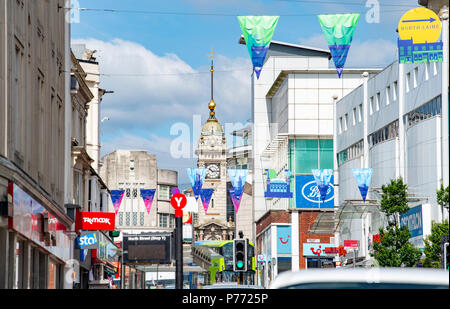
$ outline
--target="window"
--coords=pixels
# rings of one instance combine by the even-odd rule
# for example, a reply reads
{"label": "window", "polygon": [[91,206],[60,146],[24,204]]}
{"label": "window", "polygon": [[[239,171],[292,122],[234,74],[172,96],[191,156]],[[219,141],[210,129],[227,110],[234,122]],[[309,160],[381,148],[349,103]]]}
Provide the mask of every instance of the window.
{"label": "window", "polygon": [[120,212],[118,213],[119,217],[119,221],[118,225],[121,226],[123,225],[123,217],[124,213],[122,212]]}
{"label": "window", "polygon": [[170,198],[170,186],[166,185],[159,185],[158,195],[158,199],[163,200],[169,200]]}
{"label": "window", "polygon": [[376,95],[376,111],[379,111],[380,107],[380,105],[381,95],[379,91]]}
{"label": "window", "polygon": [[379,143],[396,138],[398,135],[398,120],[397,120],[375,132],[370,135],[369,136],[369,142],[371,146],[374,146]]}
{"label": "window", "polygon": [[425,69],[425,80],[428,80],[429,78],[429,76],[431,68],[431,64],[430,62],[426,62]]}
{"label": "window", "polygon": [[132,213],[133,225],[133,226],[137,226],[137,214],[138,213],[134,212]]}
{"label": "window", "polygon": [[360,156],[363,155],[364,147],[363,140],[360,140],[359,142],[349,147],[338,154],[338,164],[339,166],[343,164],[345,162],[349,160],[351,160]]}
{"label": "window", "polygon": [[345,114],[344,129],[344,131],[347,131],[348,127],[348,114]]}
{"label": "window", "polygon": [[342,117],[340,117],[339,120],[339,134],[342,134],[342,127],[343,129],[342,122]]}
{"label": "window", "polygon": [[333,168],[333,140],[297,140],[289,140],[289,169],[298,174],[311,174],[311,170],[319,168],[324,169]]}
{"label": "window", "polygon": [[352,123],[354,127],[356,124],[356,108],[353,108],[352,119]]}
{"label": "window", "polygon": [[168,227],[168,224],[169,214],[159,214],[159,227]]}
{"label": "window", "polygon": [[391,88],[390,86],[387,86],[386,91],[386,105],[389,105],[390,104]]}
{"label": "window", "polygon": [[418,67],[415,67],[413,73],[413,87],[416,88],[418,84]]}
{"label": "window", "polygon": [[369,108],[370,107],[369,111],[371,116],[373,114],[374,106],[374,97],[371,97],[370,99],[370,103],[369,106],[370,104]]}
{"label": "window", "polygon": [[421,106],[412,111],[407,114],[407,120],[408,126],[412,126],[424,120],[428,119],[437,115],[441,114],[441,106],[442,108],[441,100],[441,96],[438,96]]}
{"label": "window", "polygon": [[397,81],[394,81],[393,86],[393,96],[392,96],[394,101],[398,100],[397,99],[398,91],[398,85]]}
{"label": "window", "polygon": [[406,86],[406,92],[409,92],[410,90],[411,78],[411,74],[409,71],[406,75],[406,82],[405,80]]}
{"label": "window", "polygon": [[362,104],[359,105],[358,114],[358,122],[361,122],[362,120],[362,116],[363,108]]}
{"label": "window", "polygon": [[140,225],[143,226],[144,226],[144,217],[145,213],[144,212],[140,212]]}
{"label": "window", "polygon": [[125,213],[126,217],[126,226],[130,226],[130,212],[127,212]]}

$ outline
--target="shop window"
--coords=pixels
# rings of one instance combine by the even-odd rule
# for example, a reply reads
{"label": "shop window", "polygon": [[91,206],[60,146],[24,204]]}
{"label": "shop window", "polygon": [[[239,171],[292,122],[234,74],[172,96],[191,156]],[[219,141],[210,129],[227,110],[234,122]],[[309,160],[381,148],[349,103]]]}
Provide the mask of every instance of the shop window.
{"label": "shop window", "polygon": [[169,200],[170,198],[170,186],[166,185],[159,185],[158,195],[158,199],[163,200]]}

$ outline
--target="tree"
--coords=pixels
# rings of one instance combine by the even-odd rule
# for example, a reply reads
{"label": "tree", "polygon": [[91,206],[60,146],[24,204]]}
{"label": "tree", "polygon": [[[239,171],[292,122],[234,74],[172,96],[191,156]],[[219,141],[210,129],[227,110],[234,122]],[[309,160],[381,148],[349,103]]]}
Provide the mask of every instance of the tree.
{"label": "tree", "polygon": [[449,187],[444,188],[443,184],[441,184],[441,189],[436,192],[437,203],[443,207],[444,208],[448,208],[449,206]]}
{"label": "tree", "polygon": [[380,237],[380,241],[374,243],[372,255],[381,267],[412,267],[420,260],[421,254],[420,250],[414,247],[409,241],[411,234],[407,226],[400,227],[399,220],[400,215],[405,213],[409,210],[407,198],[407,185],[403,183],[403,178],[393,180],[388,184],[382,186],[382,195],[380,205],[380,209],[390,218],[388,227],[379,229]]}
{"label": "tree", "polygon": [[437,223],[433,221],[432,223],[431,234],[424,238],[424,244],[425,242],[424,252],[426,256],[423,262],[424,266],[427,267],[437,268],[441,268],[441,235],[448,235],[449,231],[449,223],[446,219],[443,223]]}

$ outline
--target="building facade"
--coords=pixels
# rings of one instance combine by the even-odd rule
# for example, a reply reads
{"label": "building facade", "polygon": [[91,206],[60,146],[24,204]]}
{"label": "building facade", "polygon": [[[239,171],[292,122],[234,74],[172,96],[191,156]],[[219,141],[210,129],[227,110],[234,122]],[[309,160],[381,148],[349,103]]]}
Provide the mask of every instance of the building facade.
{"label": "building facade", "polygon": [[[448,212],[436,203],[436,192],[443,182],[444,169],[449,168],[444,165],[442,142],[444,138],[441,133],[442,121],[442,104],[449,104],[442,101],[441,93],[442,63],[403,64],[403,75],[400,70],[398,62],[394,62],[379,73],[366,80],[366,93],[364,85],[359,87],[337,102],[337,147],[338,169],[340,182],[339,191],[339,209],[336,216],[337,235],[341,245],[346,240],[357,240],[359,244],[357,254],[358,260],[365,261],[364,265],[372,265],[374,261],[369,254],[373,246],[374,237],[379,233],[379,228],[387,225],[387,218],[378,210],[381,197],[381,186],[401,176],[408,187],[408,199],[410,211],[400,217],[400,225],[408,225],[412,234],[411,242],[418,248],[424,249],[423,239],[431,233],[431,221],[439,222],[448,217]],[[363,204],[352,173],[352,168],[368,167],[373,169],[372,180],[366,203]],[[403,113],[400,112],[400,97],[403,97]],[[368,152],[364,153],[365,140],[368,144]],[[364,102],[366,102],[368,112],[364,113]],[[363,127],[368,126],[366,139]],[[402,77],[404,81],[403,91],[400,82]],[[400,130],[400,122],[403,122],[403,130]]]}
{"label": "building facade", "polygon": [[74,221],[66,214],[64,206],[64,162],[66,93],[70,90],[66,87],[64,75],[61,75],[70,59],[66,58],[66,52],[69,48],[66,38],[65,10],[59,10],[58,6],[64,6],[63,0],[40,1],[0,1],[0,95],[0,201],[1,205],[0,226],[0,288],[64,288],[65,264],[71,257],[71,240],[67,233]]}

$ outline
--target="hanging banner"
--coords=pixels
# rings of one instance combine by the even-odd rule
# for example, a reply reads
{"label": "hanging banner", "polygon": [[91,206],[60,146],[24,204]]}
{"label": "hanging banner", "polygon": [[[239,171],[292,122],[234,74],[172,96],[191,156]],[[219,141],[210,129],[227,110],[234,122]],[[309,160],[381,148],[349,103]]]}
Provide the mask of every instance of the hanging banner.
{"label": "hanging banner", "polygon": [[228,169],[228,174],[230,178],[230,181],[233,187],[236,194],[237,195],[241,195],[244,189],[244,187],[247,177],[248,173],[248,169]]}
{"label": "hanging banner", "polygon": [[326,202],[325,201],[329,187],[332,174],[333,174],[333,170],[329,169],[313,169],[312,172],[318,188],[322,202]]}
{"label": "hanging banner", "polygon": [[319,209],[325,208],[330,209],[334,208],[334,179],[332,175],[330,182],[325,201],[321,200],[321,196],[316,182],[313,175],[295,175],[295,186],[296,194],[295,198],[296,202],[295,204],[297,209]]}
{"label": "hanging banner", "polygon": [[187,168],[187,172],[195,198],[198,199],[199,195],[200,195],[204,180],[206,175],[207,169],[203,168]]}
{"label": "hanging banner", "polygon": [[206,215],[209,206],[214,189],[210,188],[206,189],[201,189],[200,193],[200,197],[202,202],[205,213]]}
{"label": "hanging banner", "polygon": [[181,193],[177,187],[172,188],[172,189],[171,193],[172,191],[172,196],[178,193]]}
{"label": "hanging banner", "polygon": [[238,20],[251,58],[254,70],[258,80],[260,75],[276,26],[279,18],[279,16],[237,16]]}
{"label": "hanging banner", "polygon": [[243,194],[243,191],[240,192],[240,196],[238,191],[237,194],[233,188],[230,188],[229,190],[230,196],[232,200],[235,210],[236,214],[238,212],[240,205]]}
{"label": "hanging banner", "polygon": [[366,198],[371,181],[373,170],[372,168],[364,168],[362,169],[352,169],[357,185],[359,189],[364,203]]}
{"label": "hanging banner", "polygon": [[436,13],[429,9],[422,7],[408,10],[401,18],[398,25],[398,32],[399,34],[398,43],[399,63],[411,63],[434,62],[443,62],[443,41],[438,42],[441,32],[441,22]]}
{"label": "hanging banner", "polygon": [[115,212],[116,216],[118,212],[124,195],[125,190],[111,190],[111,194],[110,194],[112,202],[114,207]]}
{"label": "hanging banner", "polygon": [[144,201],[145,206],[149,215],[150,211],[153,200],[156,190],[157,189],[140,189],[141,195]]}
{"label": "hanging banner", "polygon": [[267,177],[266,180],[266,189],[263,197],[270,198],[292,198],[293,194],[290,189],[290,171],[286,169],[285,172],[285,179],[281,178],[277,178],[277,174],[275,170],[271,169],[265,169],[265,173]]}
{"label": "hanging banner", "polygon": [[353,35],[359,19],[359,13],[355,13],[353,14],[337,14],[317,15],[326,40],[328,44],[339,78],[340,78],[346,61],[348,52],[352,41]]}

